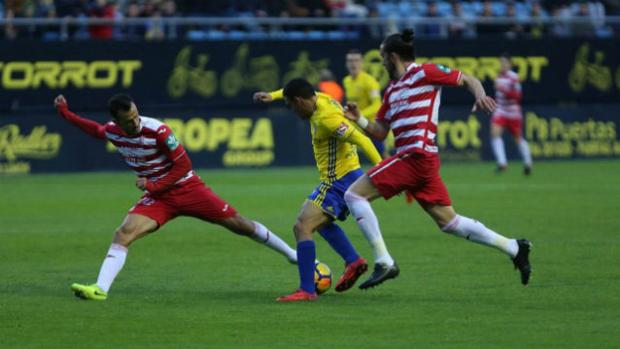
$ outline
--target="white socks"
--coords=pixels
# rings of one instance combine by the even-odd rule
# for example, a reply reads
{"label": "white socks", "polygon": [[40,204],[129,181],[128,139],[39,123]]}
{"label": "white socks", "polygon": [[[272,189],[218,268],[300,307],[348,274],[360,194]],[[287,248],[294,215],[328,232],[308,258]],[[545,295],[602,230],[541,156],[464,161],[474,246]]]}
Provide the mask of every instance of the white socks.
{"label": "white socks", "polygon": [[509,239],[489,229],[484,225],[477,221],[457,214],[448,224],[441,229],[442,231],[456,235],[478,243],[497,248],[513,258],[515,257],[518,251],[518,245],[515,239]]}
{"label": "white socks", "polygon": [[383,264],[389,266],[394,265],[394,261],[387,250],[380,231],[378,220],[372,209],[368,200],[349,191],[347,191],[344,196],[345,200],[350,211],[370,245],[373,251],[375,263]]}
{"label": "white socks", "polygon": [[297,255],[296,250],[292,249],[289,245],[259,222],[253,221],[255,228],[255,233],[252,237],[255,241],[263,243],[272,249],[282,254],[288,259],[290,263],[297,264]]}
{"label": "white socks", "polygon": [[532,165],[532,159],[528,143],[527,142],[522,136],[518,141],[518,148],[521,154],[523,161],[526,166],[531,167]]}
{"label": "white socks", "polygon": [[[503,139],[500,137],[493,137],[491,141],[492,148],[498,165],[501,166],[507,166],[507,161]],[[517,141],[517,146],[518,148],[524,163],[526,166],[531,167],[532,165],[532,159],[528,143],[522,136]]]}
{"label": "white socks", "polygon": [[107,255],[102,264],[96,284],[104,291],[107,293],[116,276],[122,269],[128,252],[127,248],[119,244],[112,243],[108,251]]}
{"label": "white socks", "polygon": [[506,166],[507,162],[504,144],[503,139],[500,137],[493,137],[491,141],[492,148],[498,165],[501,166]]}

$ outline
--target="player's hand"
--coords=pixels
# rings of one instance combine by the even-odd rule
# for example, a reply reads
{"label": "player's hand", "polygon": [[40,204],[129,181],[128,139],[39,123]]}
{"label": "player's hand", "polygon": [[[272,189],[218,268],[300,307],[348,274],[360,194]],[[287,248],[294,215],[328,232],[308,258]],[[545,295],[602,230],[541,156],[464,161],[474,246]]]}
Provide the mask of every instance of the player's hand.
{"label": "player's hand", "polygon": [[494,99],[488,96],[484,96],[484,97],[477,99],[472,109],[472,112],[477,112],[475,111],[481,110],[489,114],[491,114],[496,108],[496,103]]}
{"label": "player's hand", "polygon": [[358,107],[356,103],[350,102],[348,102],[344,109],[344,116],[348,119],[355,122],[360,118],[361,114]]}
{"label": "player's hand", "polygon": [[66,100],[64,96],[62,95],[58,95],[54,100],[54,107],[57,109],[64,109],[68,108],[68,105]]}
{"label": "player's hand", "polygon": [[136,187],[140,189],[141,190],[145,190],[147,189],[147,185],[148,181],[147,178],[139,177],[138,177],[136,181]]}
{"label": "player's hand", "polygon": [[254,102],[267,103],[269,103],[273,101],[273,99],[271,95],[267,92],[259,91],[261,92],[256,92],[253,96],[253,98]]}

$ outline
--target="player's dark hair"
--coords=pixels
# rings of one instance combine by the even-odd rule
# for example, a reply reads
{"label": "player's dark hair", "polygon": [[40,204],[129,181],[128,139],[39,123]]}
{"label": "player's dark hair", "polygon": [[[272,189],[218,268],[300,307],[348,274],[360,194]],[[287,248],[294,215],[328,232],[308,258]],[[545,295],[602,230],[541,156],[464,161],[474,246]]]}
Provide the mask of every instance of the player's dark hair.
{"label": "player's dark hair", "polygon": [[415,51],[413,43],[414,35],[414,31],[411,29],[405,29],[400,33],[396,33],[388,36],[382,43],[384,52],[389,53],[396,53],[401,59],[406,60],[415,60]]}
{"label": "player's dark hair", "polygon": [[131,108],[131,104],[133,103],[133,99],[129,95],[123,94],[116,94],[111,97],[108,102],[109,113],[110,112],[114,118],[117,118],[119,112],[128,112]]}
{"label": "player's dark hair", "polygon": [[288,82],[284,88],[283,95],[288,98],[300,97],[303,98],[309,98],[315,95],[315,91],[313,86],[306,80],[301,78],[297,78]]}

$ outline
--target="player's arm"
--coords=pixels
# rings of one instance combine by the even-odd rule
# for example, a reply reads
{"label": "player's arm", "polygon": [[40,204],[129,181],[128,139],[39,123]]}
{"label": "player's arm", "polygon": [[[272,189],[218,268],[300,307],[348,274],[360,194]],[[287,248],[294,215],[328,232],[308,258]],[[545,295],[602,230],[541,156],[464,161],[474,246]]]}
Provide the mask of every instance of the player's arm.
{"label": "player's arm", "polygon": [[385,103],[380,107],[376,121],[372,122],[362,115],[359,109],[355,103],[348,103],[345,109],[345,116],[347,119],[357,123],[364,132],[369,136],[374,139],[381,141],[385,140],[389,132],[389,126],[381,121],[381,115],[385,114],[386,110]]}
{"label": "player's arm", "polygon": [[342,117],[342,114],[334,114],[320,120],[319,127],[325,128],[332,136],[339,139],[358,146],[364,153],[367,158],[374,164],[379,163],[382,159],[370,139],[363,134],[346,119]]}
{"label": "player's arm", "polygon": [[279,90],[268,92],[261,91],[254,94],[253,97],[254,102],[269,103],[274,102],[272,101],[283,99],[283,89],[279,89]]}
{"label": "player's arm", "polygon": [[183,147],[178,141],[170,129],[164,125],[158,129],[157,145],[172,162],[172,166],[169,172],[163,177],[154,182],[145,178],[139,178],[136,182],[136,186],[141,189],[145,190],[154,195],[165,192],[172,187],[175,183],[186,175],[192,168],[192,164],[190,159]]}
{"label": "player's arm", "polygon": [[496,103],[494,99],[487,95],[481,82],[476,78],[470,75],[463,73],[461,73],[458,80],[458,86],[462,86],[465,87],[474,95],[475,101],[472,111],[473,112],[480,110],[484,111],[488,113],[492,113],[496,107]]}
{"label": "player's arm", "polygon": [[54,105],[60,115],[65,119],[71,123],[79,128],[86,133],[98,139],[105,139],[105,126],[98,123],[94,121],[83,118],[69,110],[67,101],[63,95],[58,95],[54,101]]}
{"label": "player's arm", "polygon": [[350,135],[346,140],[348,142],[354,144],[359,147],[368,159],[375,165],[382,161],[381,156],[372,142],[369,138],[354,128]]}

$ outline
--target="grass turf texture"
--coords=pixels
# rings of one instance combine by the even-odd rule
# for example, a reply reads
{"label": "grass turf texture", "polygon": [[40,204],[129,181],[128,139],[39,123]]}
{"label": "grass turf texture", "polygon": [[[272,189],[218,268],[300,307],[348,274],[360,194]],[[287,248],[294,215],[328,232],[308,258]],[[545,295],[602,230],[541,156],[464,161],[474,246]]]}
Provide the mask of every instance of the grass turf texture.
{"label": "grass turf texture", "polygon": [[[491,164],[448,164],[441,170],[458,212],[477,219],[508,236],[530,238],[534,245],[532,260],[534,272],[530,287],[523,287],[509,259],[500,252],[441,233],[417,205],[407,206],[401,198],[375,204],[387,244],[401,268],[401,276],[365,293],[355,288],[341,295],[331,290],[312,304],[277,304],[274,298],[294,290],[298,284],[296,267],[287,263],[284,258],[248,239],[232,235],[221,228],[190,218],[177,219],[132,246],[125,266],[105,302],[81,301],[71,295],[69,285],[73,282],[93,283],[115,228],[139,196],[130,173],[63,174],[0,178],[0,348],[118,347],[306,348],[487,347],[491,348],[534,347],[604,347],[618,345],[617,321],[620,310],[620,268],[618,223],[620,210],[619,161],[538,163],[532,178],[524,178],[515,163],[506,174],[494,175]],[[318,182],[314,168],[230,171],[199,171],[208,184],[246,216],[259,220],[293,244],[292,225],[302,201]],[[318,257],[332,267],[335,281],[344,268],[340,259],[317,234]],[[343,226],[359,251],[371,261],[370,249],[353,222],[347,221]]]}

